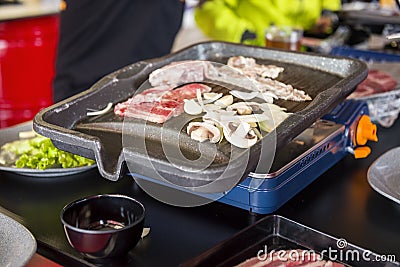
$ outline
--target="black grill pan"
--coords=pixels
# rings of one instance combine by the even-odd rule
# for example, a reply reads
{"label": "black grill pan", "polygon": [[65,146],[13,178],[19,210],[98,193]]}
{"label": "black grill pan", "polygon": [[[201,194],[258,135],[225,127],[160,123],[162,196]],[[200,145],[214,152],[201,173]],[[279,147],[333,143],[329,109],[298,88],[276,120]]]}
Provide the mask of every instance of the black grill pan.
{"label": "black grill pan", "polygon": [[[55,145],[61,149],[95,159],[102,177],[116,181],[126,173],[126,161],[132,163],[135,169],[130,171],[149,177],[154,174],[154,169],[169,181],[182,186],[201,186],[218,179],[225,170],[229,162],[231,171],[225,174],[223,181],[247,177],[248,172],[255,170],[261,150],[261,141],[249,149],[236,151],[233,156],[224,150],[224,144],[219,144],[214,162],[202,172],[194,171],[195,167],[186,162],[171,164],[163,153],[162,145],[179,147],[188,158],[196,159],[201,148],[204,154],[211,149],[210,145],[191,140],[181,131],[172,129],[163,129],[158,125],[134,119],[125,121],[111,111],[101,116],[88,118],[86,114],[88,109],[102,109],[111,101],[114,105],[131,97],[140,85],[148,79],[148,75],[154,70],[175,61],[190,60],[205,60],[222,63],[226,63],[229,57],[239,55],[256,58],[258,64],[274,64],[286,69],[277,79],[307,92],[314,100],[307,102],[276,101],[276,103],[285,107],[293,114],[276,128],[276,148],[279,149],[344,100],[367,75],[367,66],[359,60],[341,57],[263,48],[220,42],[206,42],[194,45],[161,58],[138,62],[118,70],[104,77],[86,91],[51,106],[39,112],[34,119],[34,129],[39,133],[52,139]],[[123,149],[122,130],[127,125],[131,126],[129,133],[133,136],[143,135],[146,141],[146,151],[133,145],[130,149]],[[186,114],[171,119],[169,125],[184,120]],[[266,135],[263,139],[267,144],[270,135]],[[165,138],[161,141],[160,134],[162,130]],[[243,160],[248,161],[244,167]],[[248,160],[243,156],[247,153]]]}

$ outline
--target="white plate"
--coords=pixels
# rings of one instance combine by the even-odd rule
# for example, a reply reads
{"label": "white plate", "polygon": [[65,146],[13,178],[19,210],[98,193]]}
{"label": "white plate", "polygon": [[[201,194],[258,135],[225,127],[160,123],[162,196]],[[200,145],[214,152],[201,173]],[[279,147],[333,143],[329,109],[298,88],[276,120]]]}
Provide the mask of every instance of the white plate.
{"label": "white plate", "polygon": [[[89,170],[95,168],[96,164],[88,166],[79,167],[73,168],[51,168],[43,170],[32,169],[24,168],[18,168],[0,165],[0,171],[7,171],[16,173],[22,175],[30,176],[35,177],[53,177],[70,175],[75,174]],[[19,139],[19,133],[33,130],[32,129],[32,121],[27,121],[29,122],[22,123],[8,128],[0,129],[0,148],[3,144],[14,141]]]}
{"label": "white plate", "polygon": [[373,162],[369,168],[367,175],[369,183],[374,190],[386,197],[400,204],[400,147],[396,147],[386,152]]}
{"label": "white plate", "polygon": [[0,214],[0,266],[10,266],[21,267],[26,265],[32,257],[36,251],[37,246],[36,241],[32,234],[22,225],[13,219],[1,213]]}
{"label": "white plate", "polygon": [[48,177],[54,177],[71,175],[83,172],[92,169],[96,167],[95,163],[94,165],[80,167],[70,168],[51,168],[43,170],[42,170],[23,168],[5,167],[0,165],[0,171],[5,171],[14,172],[14,173],[27,176],[47,178]]}

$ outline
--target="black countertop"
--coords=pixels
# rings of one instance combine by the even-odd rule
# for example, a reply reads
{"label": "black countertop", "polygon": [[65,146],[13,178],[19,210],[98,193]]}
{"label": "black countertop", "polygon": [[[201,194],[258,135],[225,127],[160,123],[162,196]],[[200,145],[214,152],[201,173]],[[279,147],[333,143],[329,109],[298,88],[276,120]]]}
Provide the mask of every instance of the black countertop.
{"label": "black countertop", "polygon": [[[203,206],[191,208],[174,207],[160,202],[150,197],[137,186],[132,178],[127,176],[117,182],[108,181],[101,177],[95,169],[87,172],[70,176],[55,178],[36,178],[0,171],[0,211],[22,223],[31,231],[37,240],[39,253],[65,266],[93,265],[106,266],[176,266],[194,257],[233,235],[263,216],[251,214],[247,211],[216,202]],[[387,150],[400,145],[400,121],[390,128],[379,127],[378,132],[379,142],[371,145],[372,153],[365,159],[355,160],[352,155],[348,155],[279,209],[275,213],[336,237],[345,239],[349,242],[382,255],[395,255],[398,262],[400,258],[400,205],[380,195],[371,188],[367,181],[367,171],[372,162]],[[72,249],[65,238],[59,216],[61,209],[72,200],[86,196],[101,193],[120,193],[135,197],[145,205],[147,212],[145,226],[151,228],[149,236],[143,239],[127,256],[114,261],[93,263],[83,259],[81,255]]]}

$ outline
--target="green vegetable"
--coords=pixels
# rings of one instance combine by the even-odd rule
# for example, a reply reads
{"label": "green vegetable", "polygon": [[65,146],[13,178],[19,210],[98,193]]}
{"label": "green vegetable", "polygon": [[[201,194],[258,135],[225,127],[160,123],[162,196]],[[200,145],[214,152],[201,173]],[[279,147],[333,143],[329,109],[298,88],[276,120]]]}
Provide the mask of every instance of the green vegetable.
{"label": "green vegetable", "polygon": [[45,169],[55,167],[69,168],[93,165],[95,161],[84,157],[60,150],[55,147],[49,138],[47,138],[39,135],[34,138],[14,141],[6,144],[1,147],[1,149],[16,154],[18,158],[15,163],[16,168],[28,168],[44,170]]}

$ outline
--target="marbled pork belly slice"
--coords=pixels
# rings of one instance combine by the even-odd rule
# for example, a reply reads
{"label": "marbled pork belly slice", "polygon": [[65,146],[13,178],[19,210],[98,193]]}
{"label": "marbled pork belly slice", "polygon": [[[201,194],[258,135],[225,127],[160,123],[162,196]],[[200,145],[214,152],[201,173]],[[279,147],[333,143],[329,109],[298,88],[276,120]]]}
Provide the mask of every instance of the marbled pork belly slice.
{"label": "marbled pork belly slice", "polygon": [[147,89],[140,94],[136,95],[124,102],[117,104],[114,109],[115,114],[132,118],[136,118],[157,123],[163,123],[171,117],[180,115],[183,111],[184,99],[191,99],[195,98],[198,90],[202,93],[211,91],[211,87],[203,84],[194,83],[182,86],[172,90],[167,89],[171,87],[164,87],[168,90],[164,91],[160,90],[160,87]]}

